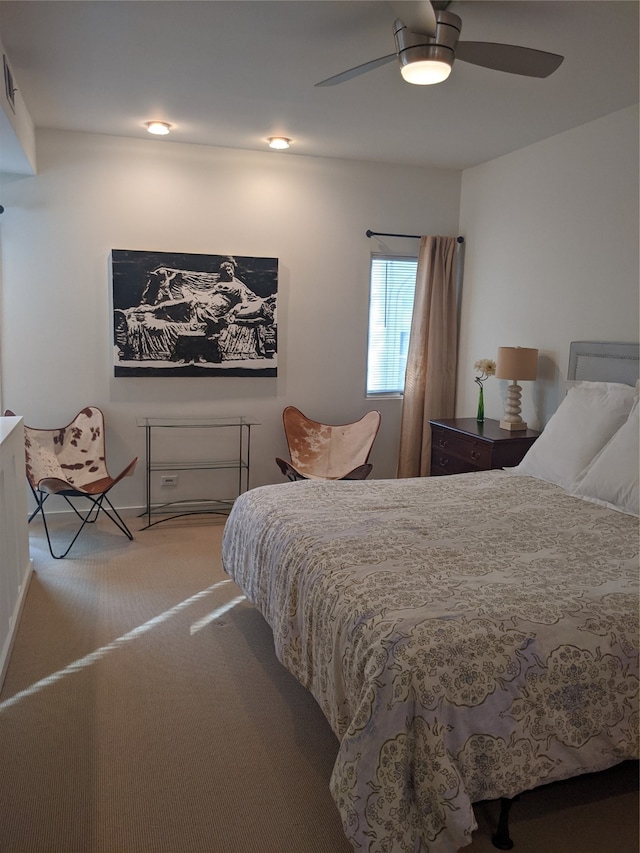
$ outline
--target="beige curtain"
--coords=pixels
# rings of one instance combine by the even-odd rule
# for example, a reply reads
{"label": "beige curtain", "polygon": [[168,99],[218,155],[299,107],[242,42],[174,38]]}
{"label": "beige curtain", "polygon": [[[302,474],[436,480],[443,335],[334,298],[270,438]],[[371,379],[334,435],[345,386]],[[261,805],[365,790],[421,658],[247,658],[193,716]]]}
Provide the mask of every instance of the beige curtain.
{"label": "beige curtain", "polygon": [[449,418],[454,416],[458,334],[456,280],[456,237],[421,237],[418,261],[414,306],[408,353],[402,414],[398,470],[398,477],[428,476],[430,472],[431,441],[430,418]]}

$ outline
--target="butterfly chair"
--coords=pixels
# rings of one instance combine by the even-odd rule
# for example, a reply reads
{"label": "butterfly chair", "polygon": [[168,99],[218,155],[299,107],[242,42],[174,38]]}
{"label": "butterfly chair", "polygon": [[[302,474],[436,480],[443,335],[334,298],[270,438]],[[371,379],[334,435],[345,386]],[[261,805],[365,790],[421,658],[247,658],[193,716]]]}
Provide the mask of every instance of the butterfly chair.
{"label": "butterfly chair", "polygon": [[[44,429],[24,427],[25,437],[26,475],[37,505],[28,522],[41,513],[50,553],[56,560],[66,556],[86,524],[95,522],[101,510],[131,541],[134,537],[106,495],[124,477],[132,474],[137,462],[137,457],[115,478],[110,475],[106,466],[104,417],[101,409],[91,406],[80,411],[71,423],[62,428]],[[51,494],[62,495],[81,522],[80,526],[63,554],[54,554],[44,508],[45,502]],[[69,498],[87,498],[91,507],[81,512]]]}
{"label": "butterfly chair", "polygon": [[328,425],[311,420],[292,405],[283,410],[283,423],[291,461],[276,458],[276,462],[285,476],[292,481],[304,479],[316,479],[339,480],[344,479],[359,480],[366,479],[373,466],[367,461],[381,422],[380,411],[370,411],[357,422],[339,425]]}

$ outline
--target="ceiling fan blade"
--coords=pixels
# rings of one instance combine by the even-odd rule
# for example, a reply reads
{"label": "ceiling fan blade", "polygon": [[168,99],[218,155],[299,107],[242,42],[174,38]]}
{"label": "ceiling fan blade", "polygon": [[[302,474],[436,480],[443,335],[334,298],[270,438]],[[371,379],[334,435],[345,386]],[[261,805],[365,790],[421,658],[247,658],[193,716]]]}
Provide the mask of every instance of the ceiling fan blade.
{"label": "ceiling fan blade", "polygon": [[504,44],[484,42],[459,42],[456,49],[456,59],[480,66],[499,71],[533,77],[544,78],[553,73],[563,61],[564,57],[556,54],[519,46]]}
{"label": "ceiling fan blade", "polygon": [[437,23],[436,16],[432,3],[427,0],[392,0],[391,5],[396,17],[400,19],[411,32],[422,35],[433,36],[435,35]]}
{"label": "ceiling fan blade", "polygon": [[336,75],[315,84],[315,87],[319,87],[332,86],[344,82],[390,62],[398,57],[393,53],[362,64]]}

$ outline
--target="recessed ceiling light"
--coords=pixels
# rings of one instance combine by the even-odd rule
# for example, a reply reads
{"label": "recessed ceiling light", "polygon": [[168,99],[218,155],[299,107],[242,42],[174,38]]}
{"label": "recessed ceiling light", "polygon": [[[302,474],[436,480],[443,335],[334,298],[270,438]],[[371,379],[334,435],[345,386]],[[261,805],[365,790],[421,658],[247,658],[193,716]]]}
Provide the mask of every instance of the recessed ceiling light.
{"label": "recessed ceiling light", "polygon": [[287,149],[290,145],[291,139],[284,137],[277,136],[268,138],[269,147],[275,149],[282,150]]}
{"label": "recessed ceiling light", "polygon": [[146,126],[149,133],[156,135],[166,135],[170,133],[171,127],[170,123],[159,121],[151,121],[146,123]]}

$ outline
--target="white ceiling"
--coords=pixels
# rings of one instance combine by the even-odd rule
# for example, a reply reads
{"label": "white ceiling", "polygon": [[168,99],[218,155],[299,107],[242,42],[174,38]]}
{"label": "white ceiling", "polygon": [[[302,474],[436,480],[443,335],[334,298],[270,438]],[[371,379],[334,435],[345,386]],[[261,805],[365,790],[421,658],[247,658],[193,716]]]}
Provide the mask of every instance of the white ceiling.
{"label": "white ceiling", "polygon": [[283,134],[294,141],[286,156],[293,154],[463,168],[478,164],[638,102],[638,1],[564,0],[454,0],[448,9],[463,18],[462,39],[514,43],[562,54],[566,60],[552,76],[542,80],[501,73],[457,61],[448,81],[435,87],[416,87],[403,82],[395,62],[334,87],[314,88],[314,83],[366,61],[393,52],[393,10],[384,0],[230,0],[73,0],[1,0],[0,5],[0,36],[25,102],[37,128],[55,128],[132,137],[145,136],[144,121],[157,118],[174,124],[171,141],[264,151],[266,136]]}

